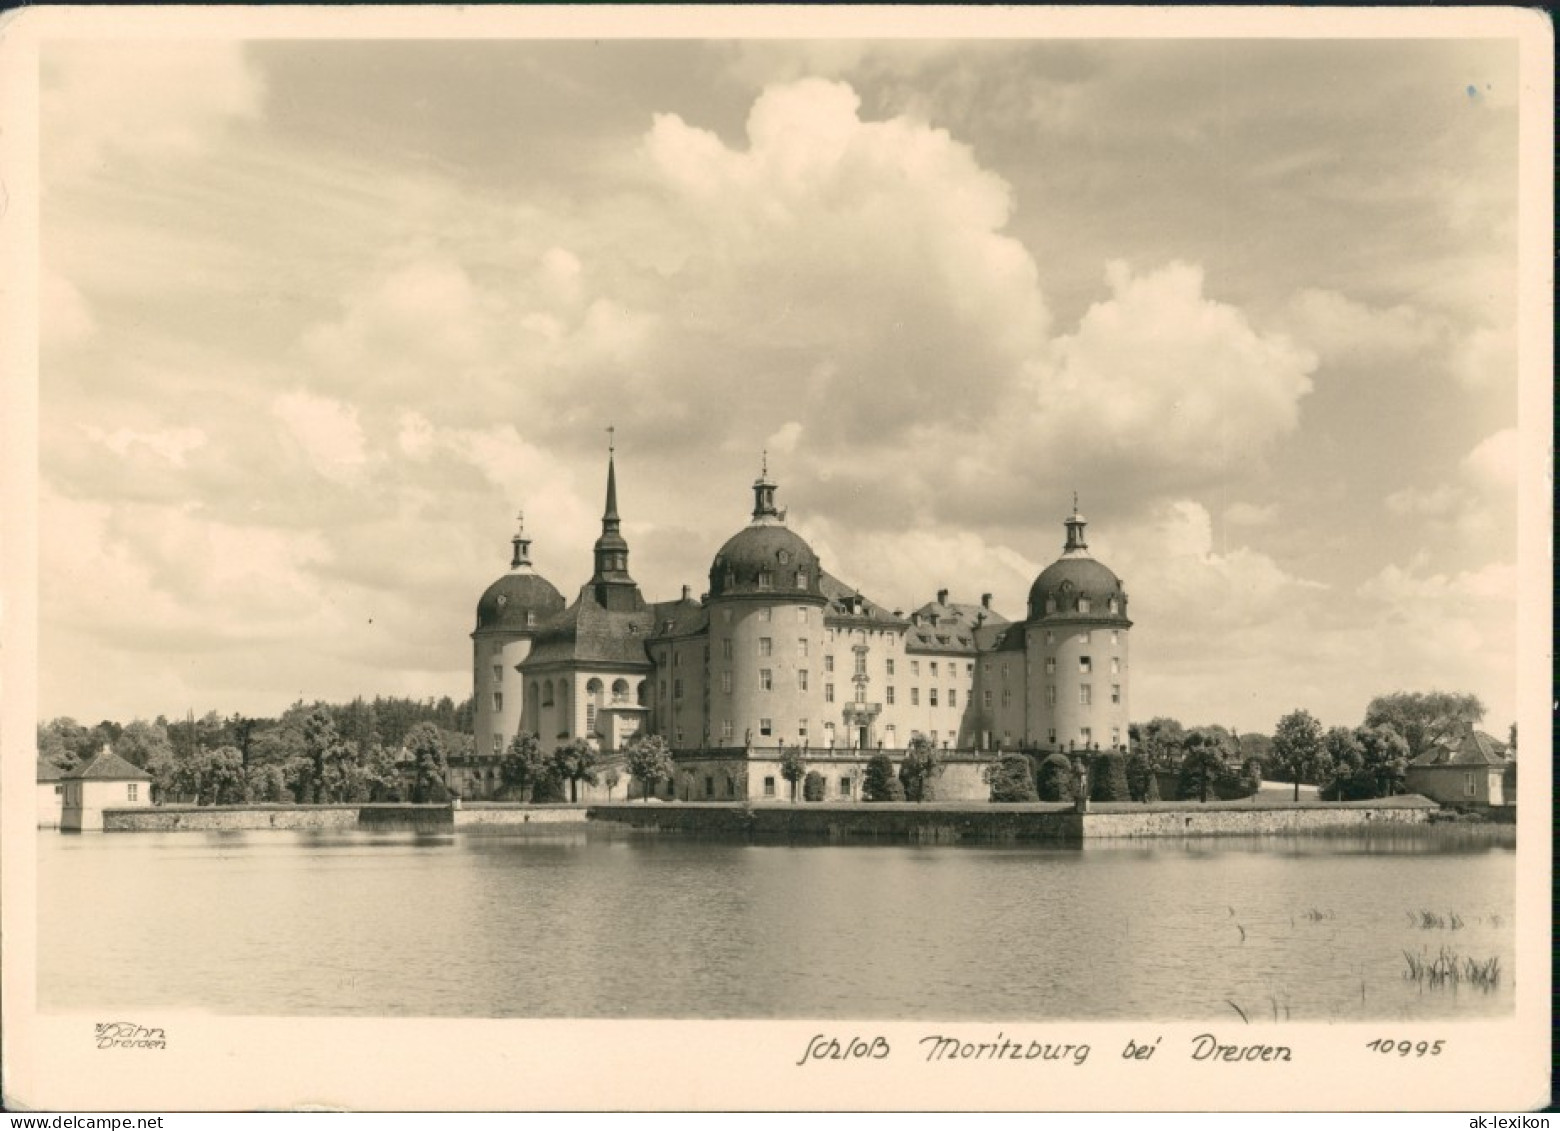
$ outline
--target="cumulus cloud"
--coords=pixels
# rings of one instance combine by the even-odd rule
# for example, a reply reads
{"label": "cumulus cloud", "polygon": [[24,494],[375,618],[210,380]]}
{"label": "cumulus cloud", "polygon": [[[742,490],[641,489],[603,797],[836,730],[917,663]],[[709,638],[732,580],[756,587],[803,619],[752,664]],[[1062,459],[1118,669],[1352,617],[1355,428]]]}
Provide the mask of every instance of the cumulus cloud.
{"label": "cumulus cloud", "polygon": [[1444,346],[1449,331],[1442,322],[1404,303],[1386,309],[1358,302],[1336,291],[1308,287],[1292,299],[1284,321],[1294,338],[1315,350],[1327,362],[1381,363],[1419,354]]}
{"label": "cumulus cloud", "polygon": [[1274,439],[1298,425],[1300,400],[1310,391],[1317,357],[1284,337],[1259,333],[1237,307],[1206,297],[1202,268],[1177,262],[1154,272],[1135,273],[1125,262],[1112,262],[1106,270],[1112,297],[1089,308],[1077,330],[1056,342],[1056,376],[1043,384],[1044,410],[1064,427],[1087,429],[1091,439],[1134,461],[1219,470],[1236,460],[1260,456]]}
{"label": "cumulus cloud", "polygon": [[367,459],[365,437],[356,407],[333,399],[298,390],[278,397],[272,402],[271,411],[278,417],[320,475],[331,480],[341,481],[356,478]]}
{"label": "cumulus cloud", "polygon": [[118,456],[128,456],[133,452],[150,454],[177,468],[184,468],[189,453],[207,443],[208,437],[204,430],[193,427],[171,428],[152,431],[138,431],[124,426],[110,431],[95,425],[81,425],[83,433],[91,440],[102,445]]}
{"label": "cumulus cloud", "polygon": [[45,179],[78,177],[102,171],[110,160],[127,159],[149,162],[180,161],[196,155],[232,122],[256,119],[262,112],[265,86],[258,70],[246,58],[242,44],[228,41],[54,41],[47,44],[41,59],[42,161]]}

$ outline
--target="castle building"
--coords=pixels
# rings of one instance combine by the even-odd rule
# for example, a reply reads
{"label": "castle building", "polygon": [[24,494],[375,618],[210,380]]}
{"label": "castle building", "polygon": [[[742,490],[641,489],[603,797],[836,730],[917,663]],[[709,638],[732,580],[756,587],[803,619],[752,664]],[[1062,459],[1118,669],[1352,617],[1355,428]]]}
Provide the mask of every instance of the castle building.
{"label": "castle building", "polygon": [[[809,543],[788,526],[766,465],[753,485],[752,519],[714,553],[706,594],[647,603],[629,572],[629,547],[621,532],[614,452],[609,454],[605,505],[592,574],[571,604],[531,567],[523,528],[514,536],[510,571],[491,585],[479,600],[473,642],[473,684],[476,707],[475,757],[453,774],[455,790],[470,798],[491,794],[496,763],[517,733],[534,733],[546,750],[584,736],[612,763],[635,735],[660,734],[675,751],[677,773],[657,787],[664,796],[693,800],[780,797],[779,758],[784,747],[800,748],[833,800],[857,797],[866,760],[880,751],[901,756],[914,738],[926,739],[942,752],[941,797],[987,797],[982,771],[997,750],[1125,750],[1128,740],[1129,628],[1126,591],[1119,577],[1090,555],[1075,498],[1062,555],[1036,577],[1023,621],[1012,622],[993,609],[989,593],[973,604],[953,602],[948,589],[908,615],[876,603],[825,570]],[[600,785],[584,796],[604,799]]]}

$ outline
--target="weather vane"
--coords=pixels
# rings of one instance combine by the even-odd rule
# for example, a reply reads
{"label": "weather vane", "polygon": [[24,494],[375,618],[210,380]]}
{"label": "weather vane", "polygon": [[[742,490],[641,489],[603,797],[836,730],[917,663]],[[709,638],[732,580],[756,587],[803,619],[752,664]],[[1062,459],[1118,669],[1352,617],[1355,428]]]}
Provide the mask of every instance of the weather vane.
{"label": "weather vane", "polygon": [[517,512],[517,520],[518,526],[517,533],[523,536],[524,530],[524,514],[523,509]]}
{"label": "weather vane", "polygon": [[761,451],[761,476],[767,479],[767,447]]}
{"label": "weather vane", "polygon": [[609,455],[615,455],[615,425],[609,425],[606,429],[609,436]]}

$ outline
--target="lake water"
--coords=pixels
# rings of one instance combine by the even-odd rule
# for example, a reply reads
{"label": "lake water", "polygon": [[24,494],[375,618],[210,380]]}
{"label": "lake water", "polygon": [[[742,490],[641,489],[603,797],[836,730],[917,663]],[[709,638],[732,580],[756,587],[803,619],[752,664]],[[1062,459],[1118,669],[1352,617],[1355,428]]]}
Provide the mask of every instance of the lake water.
{"label": "lake water", "polygon": [[[163,1005],[248,1014],[516,1017],[1150,1019],[1291,1019],[1296,1021],[1503,1016],[1514,1010],[1513,830],[1417,831],[1375,836],[1092,843],[1084,847],[752,844],[593,828],[549,835],[293,832],[39,835],[39,1003],[46,1010]],[[1495,989],[1422,986],[1405,979],[1405,951],[1435,955],[1444,947],[1480,961],[1498,956],[1502,973]],[[1422,926],[1422,910],[1441,916],[1445,926]]]}

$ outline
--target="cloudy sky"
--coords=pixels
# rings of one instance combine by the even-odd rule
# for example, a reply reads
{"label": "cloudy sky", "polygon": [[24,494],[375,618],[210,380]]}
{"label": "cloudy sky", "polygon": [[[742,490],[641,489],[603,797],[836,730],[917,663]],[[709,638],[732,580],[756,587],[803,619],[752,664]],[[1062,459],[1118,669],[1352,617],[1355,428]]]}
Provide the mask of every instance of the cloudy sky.
{"label": "cloudy sky", "polygon": [[474,601],[507,566],[515,512],[524,507],[538,569],[571,598],[587,575],[601,511],[607,424],[616,425],[620,496],[633,573],[652,600],[704,589],[715,548],[746,521],[762,449],[792,518],[833,573],[890,607],[913,608],[942,587],[1020,617],[1032,577],[1059,552],[1072,491],[1078,491],[1095,553],[1126,580],[1134,615],[1132,712],[1265,730],[1298,705],[1331,723],[1357,724],[1371,695],[1396,689],[1477,691],[1498,734],[1515,715],[1517,51],[1513,41],[203,41],[47,43],[41,55],[40,716],[275,713],[299,697],[467,695]]}

